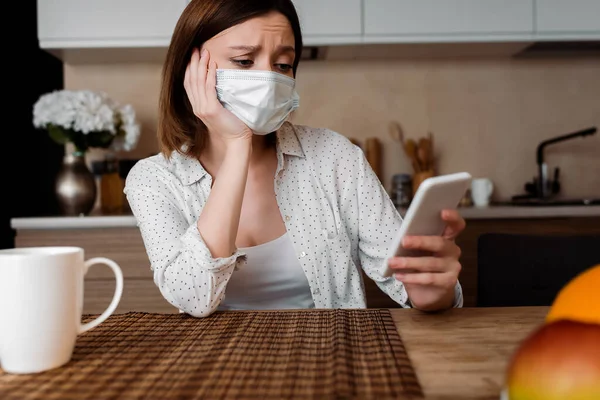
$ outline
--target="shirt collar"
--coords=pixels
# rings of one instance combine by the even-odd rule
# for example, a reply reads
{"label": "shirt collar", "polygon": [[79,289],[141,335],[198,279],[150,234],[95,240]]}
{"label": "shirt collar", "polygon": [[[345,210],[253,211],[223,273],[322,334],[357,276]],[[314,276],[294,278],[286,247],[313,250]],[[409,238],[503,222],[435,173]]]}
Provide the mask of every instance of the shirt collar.
{"label": "shirt collar", "polygon": [[305,158],[304,152],[296,131],[296,127],[290,122],[285,122],[280,129],[276,132],[277,137],[278,153],[280,152],[283,154],[295,156]]}
{"label": "shirt collar", "polygon": [[[176,169],[176,174],[179,175],[182,183],[187,186],[197,182],[204,178],[208,173],[197,159],[175,151],[172,154],[172,161],[175,165]],[[306,158],[300,142],[298,138],[295,126],[289,122],[285,122],[282,126],[276,133],[278,147],[277,152],[282,154]]]}
{"label": "shirt collar", "polygon": [[187,186],[197,182],[204,178],[208,173],[197,159],[178,152],[173,152],[171,156],[173,164],[175,165],[176,173],[179,176],[182,183]]}

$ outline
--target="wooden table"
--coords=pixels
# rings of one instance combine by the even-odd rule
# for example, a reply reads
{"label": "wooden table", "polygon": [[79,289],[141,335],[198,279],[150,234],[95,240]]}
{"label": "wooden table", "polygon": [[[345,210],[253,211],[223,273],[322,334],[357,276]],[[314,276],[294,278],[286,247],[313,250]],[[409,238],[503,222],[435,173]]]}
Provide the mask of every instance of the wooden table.
{"label": "wooden table", "polygon": [[415,310],[399,309],[391,309],[392,315],[403,340],[427,399],[483,399],[498,400],[508,362],[517,345],[538,325],[542,323],[549,307],[511,307],[509,308],[470,308],[454,309],[438,314],[425,314]]}

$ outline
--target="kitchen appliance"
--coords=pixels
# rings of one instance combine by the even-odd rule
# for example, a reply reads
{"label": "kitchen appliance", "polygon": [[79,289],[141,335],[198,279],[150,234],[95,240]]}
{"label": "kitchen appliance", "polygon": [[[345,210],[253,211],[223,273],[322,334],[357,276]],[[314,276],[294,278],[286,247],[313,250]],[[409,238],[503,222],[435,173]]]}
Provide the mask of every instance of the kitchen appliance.
{"label": "kitchen appliance", "polygon": [[[598,131],[596,127],[591,127],[582,130],[552,138],[543,141],[537,146],[536,157],[538,168],[538,176],[531,182],[525,183],[525,188],[526,194],[517,195],[512,197],[512,202],[532,204],[547,203],[551,202],[552,197],[560,192],[560,183],[559,179],[560,169],[556,166],[552,179],[549,178],[547,165],[544,159],[544,151],[547,146],[557,143],[581,137],[586,137],[594,134]],[[587,202],[583,199],[582,204]]]}
{"label": "kitchen appliance", "polygon": [[408,208],[412,200],[413,193],[412,192],[412,179],[411,175],[406,173],[400,174],[394,174],[392,181],[391,198],[393,202],[397,209],[403,209]]}

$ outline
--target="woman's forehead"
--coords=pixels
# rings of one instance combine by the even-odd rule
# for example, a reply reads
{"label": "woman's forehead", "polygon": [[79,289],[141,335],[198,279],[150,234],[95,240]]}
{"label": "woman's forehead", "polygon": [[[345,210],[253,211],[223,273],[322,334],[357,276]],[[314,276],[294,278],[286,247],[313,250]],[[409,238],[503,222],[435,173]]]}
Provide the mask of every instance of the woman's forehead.
{"label": "woman's forehead", "polygon": [[233,42],[247,44],[258,44],[249,42],[255,41],[259,41],[265,37],[276,38],[279,44],[294,45],[294,34],[288,19],[282,14],[278,12],[273,12],[252,18],[242,23],[233,26],[219,33],[208,41],[221,42],[224,44]]}

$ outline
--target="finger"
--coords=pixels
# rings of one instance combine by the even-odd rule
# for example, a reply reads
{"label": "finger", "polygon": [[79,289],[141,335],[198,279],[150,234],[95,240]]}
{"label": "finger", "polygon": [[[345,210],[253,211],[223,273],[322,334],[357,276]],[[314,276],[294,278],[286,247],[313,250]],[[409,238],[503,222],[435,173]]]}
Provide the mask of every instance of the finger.
{"label": "finger", "polygon": [[454,239],[464,230],[466,226],[466,222],[457,210],[449,209],[442,211],[442,218],[446,223],[446,227],[442,236],[448,239]]}
{"label": "finger", "polygon": [[193,105],[195,112],[199,112],[199,98],[198,79],[198,75],[199,53],[198,49],[195,49],[192,54],[189,65],[189,78],[190,92],[192,93],[192,97],[194,101]]}
{"label": "finger", "polygon": [[195,113],[196,112],[195,107],[196,102],[195,101],[194,94],[194,90],[191,83],[191,77],[190,64],[188,63],[185,73],[184,78],[184,88],[185,90],[191,105],[194,112]]}
{"label": "finger", "polygon": [[402,246],[406,249],[421,250],[430,252],[434,253],[438,253],[444,251],[447,245],[447,240],[446,240],[440,236],[408,236],[404,238],[402,242]]}
{"label": "finger", "polygon": [[406,249],[420,250],[432,253],[439,256],[448,256],[458,258],[460,255],[460,248],[451,240],[449,240],[440,236],[408,236],[403,239],[402,246]]}
{"label": "finger", "polygon": [[388,264],[391,269],[398,273],[409,273],[432,272],[444,272],[449,269],[448,265],[453,261],[438,257],[393,257],[388,260]]}
{"label": "finger", "polygon": [[450,273],[415,273],[413,274],[396,274],[396,278],[404,284],[413,285],[447,287],[453,284],[453,280],[456,278]]}
{"label": "finger", "polygon": [[197,69],[196,68],[197,74],[198,100],[201,110],[204,110],[208,104],[207,102],[206,89],[206,85],[208,66],[208,62],[210,58],[208,51],[204,49],[201,54]]}
{"label": "finger", "polygon": [[207,76],[206,81],[206,95],[207,101],[210,107],[218,107],[220,104],[217,97],[216,90],[216,72],[217,66],[215,61],[210,61],[209,63]]}

